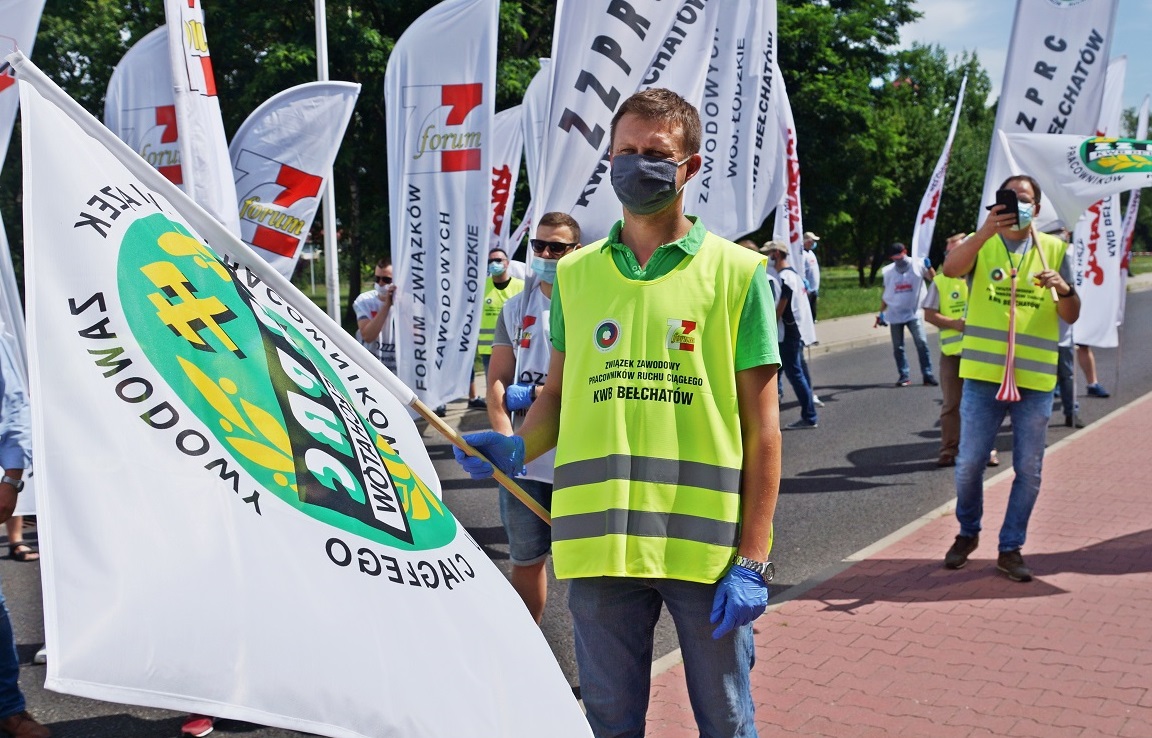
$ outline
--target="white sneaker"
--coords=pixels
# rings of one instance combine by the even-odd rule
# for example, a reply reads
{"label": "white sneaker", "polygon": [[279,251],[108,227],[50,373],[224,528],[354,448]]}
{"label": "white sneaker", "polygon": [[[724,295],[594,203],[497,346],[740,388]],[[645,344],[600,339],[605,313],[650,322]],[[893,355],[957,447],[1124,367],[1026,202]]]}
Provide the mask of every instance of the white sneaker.
{"label": "white sneaker", "polygon": [[813,403],[816,407],[821,408],[825,406],[825,403],[814,393],[812,395]]}
{"label": "white sneaker", "polygon": [[42,664],[46,664],[47,660],[47,652],[46,647],[41,647],[34,656],[33,660],[33,664],[41,665]]}

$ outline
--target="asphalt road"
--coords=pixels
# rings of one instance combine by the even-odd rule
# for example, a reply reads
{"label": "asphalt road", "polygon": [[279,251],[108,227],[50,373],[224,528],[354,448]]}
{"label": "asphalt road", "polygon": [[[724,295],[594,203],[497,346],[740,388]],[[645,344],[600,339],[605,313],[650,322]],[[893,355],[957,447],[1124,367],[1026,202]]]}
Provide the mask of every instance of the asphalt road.
{"label": "asphalt road", "polygon": [[[934,467],[939,438],[939,389],[915,384],[906,388],[893,387],[896,375],[889,344],[885,343],[811,357],[810,365],[819,396],[824,400],[819,429],[785,432],[782,492],[776,520],[774,600],[785,596],[789,589],[840,567],[845,558],[949,501],[954,496],[950,471]],[[34,652],[44,642],[38,565],[0,559],[0,576],[13,618],[21,664],[21,683],[32,711],[61,738],[149,738],[178,735],[182,716],[168,711],[105,703],[43,691],[44,667],[31,665]],[[1152,291],[1129,295],[1127,324],[1122,333],[1122,349],[1096,350],[1100,380],[1114,393],[1110,399],[1084,397],[1082,375],[1078,375],[1082,418],[1090,422],[1152,390],[1152,320]],[[496,564],[507,570],[507,543],[498,516],[494,484],[478,485],[465,477],[451,459],[450,447],[427,431],[429,450],[441,476],[446,502]],[[563,583],[552,580],[543,629],[561,666],[573,686],[577,683]],[[216,733],[268,738],[301,734],[231,721],[220,721]],[[448,406],[463,431],[486,428],[485,413],[463,410],[463,402]],[[666,617],[658,625],[656,657],[676,650],[675,632]],[[786,423],[799,417],[790,388],[786,388],[781,418]],[[1049,431],[1050,444],[1069,434],[1058,408]],[[1011,460],[1011,434],[1006,425],[997,443],[1006,468]],[[128,541],[121,542],[124,557],[143,554]],[[918,376],[912,346],[908,344],[914,377]],[[940,541],[941,558],[951,542]]]}

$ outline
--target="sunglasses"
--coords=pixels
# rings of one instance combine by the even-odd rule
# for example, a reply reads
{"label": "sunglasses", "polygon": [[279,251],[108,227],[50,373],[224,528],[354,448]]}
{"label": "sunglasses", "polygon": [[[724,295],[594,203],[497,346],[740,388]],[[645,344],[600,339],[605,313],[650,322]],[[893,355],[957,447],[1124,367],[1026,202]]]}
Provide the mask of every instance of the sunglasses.
{"label": "sunglasses", "polygon": [[578,245],[578,244],[553,241],[546,241],[538,239],[531,239],[530,244],[533,251],[537,254],[541,254],[546,250],[553,255],[561,255]]}
{"label": "sunglasses", "polygon": [[384,284],[390,284],[393,282],[393,278],[388,276],[381,276],[377,275],[373,277],[377,284],[383,283]]}
{"label": "sunglasses", "polygon": [[488,264],[502,264],[506,261],[505,260],[501,258],[494,258],[488,260]]}

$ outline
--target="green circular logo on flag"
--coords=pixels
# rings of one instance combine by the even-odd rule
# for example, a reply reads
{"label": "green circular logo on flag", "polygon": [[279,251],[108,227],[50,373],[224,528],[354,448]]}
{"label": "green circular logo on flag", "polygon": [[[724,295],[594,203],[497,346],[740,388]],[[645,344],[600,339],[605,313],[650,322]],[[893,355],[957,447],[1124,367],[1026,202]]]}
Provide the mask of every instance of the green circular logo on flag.
{"label": "green circular logo on flag", "polygon": [[[119,296],[131,331],[146,358],[170,389],[209,430],[211,438],[185,425],[199,440],[183,453],[200,457],[210,479],[231,481],[237,492],[270,492],[294,509],[335,528],[401,550],[438,549],[454,539],[458,526],[450,512],[352,401],[353,395],[326,354],[317,348],[319,334],[289,305],[286,318],[261,304],[242,278],[228,270],[216,255],[179,225],[160,214],[139,219],[126,230],[117,263]],[[171,404],[165,422],[177,428],[183,410]],[[240,470],[251,478],[241,482]]]}

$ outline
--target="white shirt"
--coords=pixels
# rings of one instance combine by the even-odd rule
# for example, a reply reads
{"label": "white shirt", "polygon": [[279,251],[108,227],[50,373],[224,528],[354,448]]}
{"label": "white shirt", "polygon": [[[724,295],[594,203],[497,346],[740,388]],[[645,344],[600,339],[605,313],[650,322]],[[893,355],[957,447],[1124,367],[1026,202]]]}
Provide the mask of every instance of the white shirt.
{"label": "white shirt", "polygon": [[884,288],[882,298],[886,306],[885,315],[888,323],[893,324],[908,323],[918,318],[921,297],[924,289],[924,265],[910,258],[905,257],[906,268],[902,270],[898,267],[904,266],[894,262],[883,267],[882,272]]}
{"label": "white shirt", "polygon": [[803,274],[806,281],[811,292],[818,293],[820,286],[820,269],[816,255],[813,250],[804,250],[804,267]]}
{"label": "white shirt", "polygon": [[[393,309],[375,341],[368,342],[364,341],[358,329],[355,337],[378,358],[393,373],[397,372],[395,343],[396,327],[396,311]],[[375,289],[359,295],[353,303],[353,309],[358,324],[361,319],[373,319],[382,307]]]}

